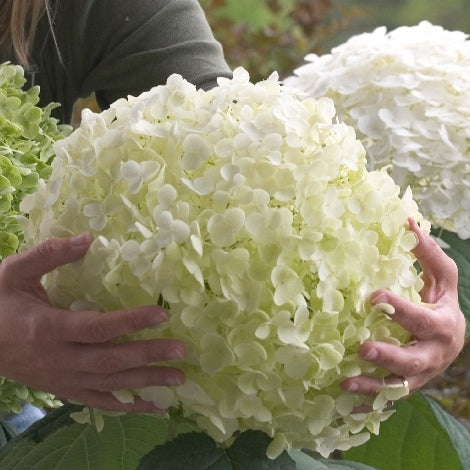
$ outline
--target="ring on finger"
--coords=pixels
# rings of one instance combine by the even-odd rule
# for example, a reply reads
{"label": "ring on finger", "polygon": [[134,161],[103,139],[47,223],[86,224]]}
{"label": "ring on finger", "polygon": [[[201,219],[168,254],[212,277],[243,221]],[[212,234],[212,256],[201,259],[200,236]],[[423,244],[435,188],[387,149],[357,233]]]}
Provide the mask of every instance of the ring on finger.
{"label": "ring on finger", "polygon": [[399,377],[402,383],[403,387],[409,390],[409,383],[407,379],[405,377],[401,376]]}

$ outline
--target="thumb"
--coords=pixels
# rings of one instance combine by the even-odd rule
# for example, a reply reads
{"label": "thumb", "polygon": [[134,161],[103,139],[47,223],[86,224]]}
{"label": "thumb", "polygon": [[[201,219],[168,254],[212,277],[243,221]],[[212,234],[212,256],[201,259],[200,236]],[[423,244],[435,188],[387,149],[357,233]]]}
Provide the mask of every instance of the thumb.
{"label": "thumb", "polygon": [[458,275],[458,270],[454,261],[442,250],[434,239],[429,235],[421,231],[417,223],[413,219],[409,219],[409,224],[410,228],[416,235],[418,239],[418,243],[413,251],[423,271],[423,278],[427,287],[434,287],[438,291],[445,291],[449,289],[453,291],[457,291]]}
{"label": "thumb", "polygon": [[35,281],[40,280],[43,275],[53,270],[62,265],[76,261],[84,256],[93,240],[93,236],[89,233],[83,233],[74,237],[60,238],[52,238],[47,240],[24,252],[6,258],[2,263],[3,266],[8,272],[9,281],[15,283],[19,281]]}

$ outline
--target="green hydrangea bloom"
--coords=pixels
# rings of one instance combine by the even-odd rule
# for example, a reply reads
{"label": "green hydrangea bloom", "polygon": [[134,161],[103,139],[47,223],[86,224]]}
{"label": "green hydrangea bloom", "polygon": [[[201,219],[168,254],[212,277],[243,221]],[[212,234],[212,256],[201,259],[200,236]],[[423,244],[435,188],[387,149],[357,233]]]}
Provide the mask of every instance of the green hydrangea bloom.
{"label": "green hydrangea bloom", "polygon": [[[69,134],[71,130],[70,126],[58,124],[57,120],[51,116],[51,112],[58,104],[51,103],[44,107],[39,107],[39,86],[24,90],[25,80],[23,67],[4,62],[0,67],[0,261],[10,255],[15,254],[23,238],[23,233],[17,219],[19,212],[19,205],[25,195],[34,192],[37,188],[39,180],[48,178],[51,171],[50,165],[54,155],[53,143]],[[0,411],[20,412],[23,402],[28,402],[38,406],[57,406],[59,402],[52,396],[46,393],[32,389],[4,378],[0,378]]]}
{"label": "green hydrangea bloom", "polygon": [[56,119],[51,116],[51,111],[59,105],[52,103],[42,108],[38,106],[39,100],[39,87],[35,86],[25,90],[23,88],[26,82],[22,66],[5,63],[0,65],[0,260],[7,256],[15,253],[22,239],[22,231],[17,221],[18,207],[25,194],[31,193],[36,190],[39,179],[47,179],[50,174],[50,164],[54,155],[53,148],[54,142],[70,133],[70,126],[60,125]]}

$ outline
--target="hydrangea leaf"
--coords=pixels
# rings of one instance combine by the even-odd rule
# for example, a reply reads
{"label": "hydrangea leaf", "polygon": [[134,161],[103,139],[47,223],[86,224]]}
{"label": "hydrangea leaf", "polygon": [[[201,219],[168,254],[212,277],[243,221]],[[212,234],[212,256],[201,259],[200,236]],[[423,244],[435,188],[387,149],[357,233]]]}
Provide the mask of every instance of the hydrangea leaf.
{"label": "hydrangea leaf", "polygon": [[238,436],[230,447],[224,448],[219,446],[208,436],[202,433],[189,433],[180,435],[171,442],[157,447],[142,459],[136,470],[165,470],[169,468],[208,470],[241,470],[254,469],[293,470],[297,468],[295,463],[285,451],[275,459],[269,459],[265,454],[270,441],[269,437],[258,431],[246,431]]}
{"label": "hydrangea leaf", "polygon": [[381,433],[377,436],[372,436],[369,442],[359,447],[346,451],[343,456],[350,460],[360,462],[385,470],[420,470],[424,468],[431,470],[461,470],[469,463],[470,434],[458,421],[446,412],[435,402],[419,392],[415,392],[410,398],[398,402],[395,414],[381,426]]}
{"label": "hydrangea leaf", "polygon": [[8,422],[0,418],[0,448],[4,447],[7,443],[8,442],[18,435],[18,432],[13,428],[11,426]]}
{"label": "hydrangea leaf", "polygon": [[148,452],[158,443],[163,443],[167,437],[167,426],[163,418],[133,414],[118,416],[104,416],[104,428],[99,434],[94,427],[78,423],[71,418],[70,414],[82,407],[66,405],[60,408],[39,421],[22,434],[14,438],[0,451],[0,467],[11,470],[64,470],[135,470],[140,458]]}
{"label": "hydrangea leaf", "polygon": [[459,271],[459,283],[458,287],[459,291],[459,300],[461,308],[467,320],[467,336],[470,336],[470,240],[463,240],[455,233],[444,230],[435,230],[434,233],[437,237],[445,242],[446,246],[444,249],[449,256],[454,260],[458,267]]}

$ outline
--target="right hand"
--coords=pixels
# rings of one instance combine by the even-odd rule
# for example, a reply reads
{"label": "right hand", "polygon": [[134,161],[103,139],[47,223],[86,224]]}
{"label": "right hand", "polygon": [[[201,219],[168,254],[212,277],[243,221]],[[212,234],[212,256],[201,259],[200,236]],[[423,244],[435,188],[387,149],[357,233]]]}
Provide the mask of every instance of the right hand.
{"label": "right hand", "polygon": [[151,413],[161,411],[152,404],[136,397],[134,404],[122,403],[115,398],[111,391],[166,385],[178,385],[184,382],[184,374],[178,369],[164,365],[150,365],[156,362],[178,360],[185,356],[185,348],[180,341],[165,339],[144,340],[124,343],[112,343],[115,338],[157,325],[169,318],[164,308],[156,306],[140,307],[103,314],[95,311],[83,311],[73,312],[53,307],[41,282],[42,276],[60,266],[77,260],[84,256],[92,241],[91,234],[86,233],[75,237],[50,239],[27,251],[5,258],[0,265],[0,375],[28,386],[54,394],[57,398],[73,400],[95,408],[114,411]]}

